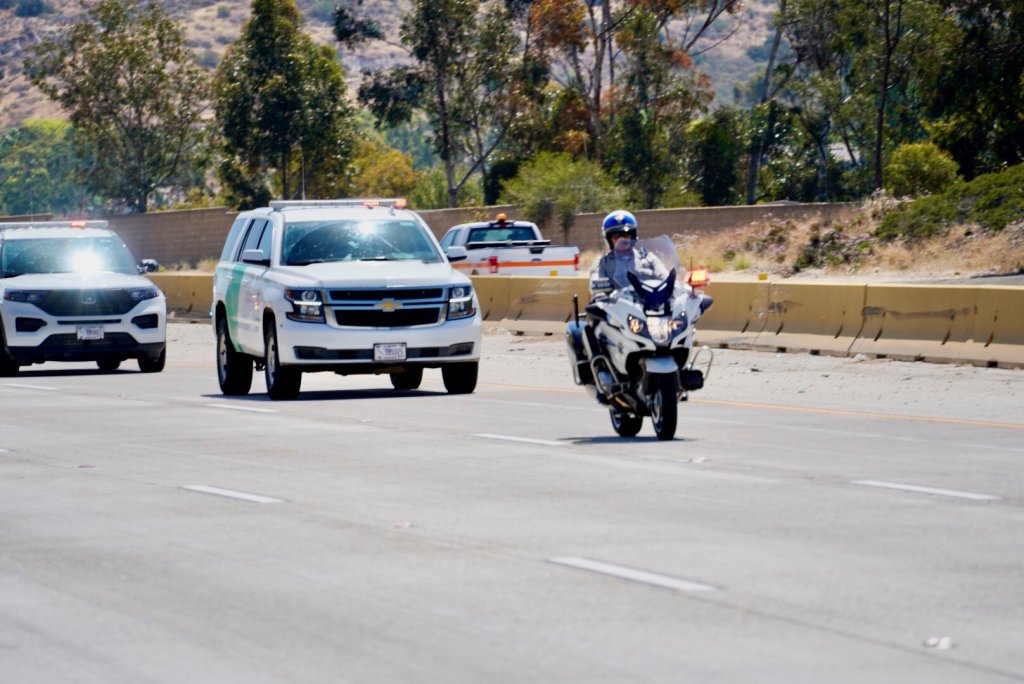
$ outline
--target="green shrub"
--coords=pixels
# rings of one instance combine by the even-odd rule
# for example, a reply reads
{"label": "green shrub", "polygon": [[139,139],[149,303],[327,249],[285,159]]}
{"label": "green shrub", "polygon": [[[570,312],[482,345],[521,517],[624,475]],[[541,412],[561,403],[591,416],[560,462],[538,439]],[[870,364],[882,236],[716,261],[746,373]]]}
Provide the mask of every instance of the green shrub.
{"label": "green shrub", "polygon": [[879,238],[887,240],[898,238],[923,238],[944,233],[952,226],[960,224],[975,224],[990,232],[998,232],[1010,224],[1024,219],[1024,163],[1009,168],[1002,172],[982,175],[969,182],[956,184],[943,193],[918,199],[885,216],[876,233]]}
{"label": "green shrub", "polygon": [[958,165],[949,155],[931,142],[901,145],[893,154],[885,170],[886,178],[885,186],[888,194],[895,197],[927,195],[943,192],[958,180]]}

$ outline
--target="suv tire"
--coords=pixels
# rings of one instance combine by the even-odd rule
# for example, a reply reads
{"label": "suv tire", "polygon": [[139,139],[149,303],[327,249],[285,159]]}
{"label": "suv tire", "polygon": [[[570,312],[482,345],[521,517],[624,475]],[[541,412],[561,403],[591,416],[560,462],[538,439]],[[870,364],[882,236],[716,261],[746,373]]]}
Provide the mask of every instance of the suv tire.
{"label": "suv tire", "polygon": [[137,359],[141,373],[156,373],[164,371],[166,360],[166,347],[163,348],[158,356],[154,357],[146,356],[141,356]]}
{"label": "suv tire", "polygon": [[8,353],[6,345],[6,339],[4,334],[2,322],[0,322],[0,377],[12,377],[18,374],[19,366]]}
{"label": "suv tire", "polygon": [[449,394],[465,394],[472,393],[475,389],[477,383],[478,373],[478,362],[461,363],[449,364],[442,366],[442,374],[444,385]]}
{"label": "suv tire", "polygon": [[391,383],[396,390],[413,390],[418,389],[422,381],[423,373],[423,368],[408,368],[403,372],[390,374]]}
{"label": "suv tire", "polygon": [[222,393],[228,396],[248,394],[251,387],[253,372],[252,358],[234,350],[231,342],[226,318],[220,317],[217,321],[216,339],[217,349],[217,362],[218,380]]}
{"label": "suv tire", "polygon": [[278,400],[289,400],[294,399],[298,396],[301,386],[302,372],[291,367],[280,365],[276,330],[272,320],[266,325],[265,336],[265,351],[264,370],[267,392],[271,399]]}

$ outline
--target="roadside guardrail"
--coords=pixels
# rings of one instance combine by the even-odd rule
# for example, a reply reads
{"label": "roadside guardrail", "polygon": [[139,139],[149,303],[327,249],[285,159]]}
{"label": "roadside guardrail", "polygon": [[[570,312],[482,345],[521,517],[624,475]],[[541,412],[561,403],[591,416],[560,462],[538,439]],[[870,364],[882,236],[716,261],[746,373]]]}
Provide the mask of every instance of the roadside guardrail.
{"label": "roadside guardrail", "polygon": [[[1024,367],[1024,288],[1005,286],[866,284],[754,281],[717,279],[706,290],[716,301],[697,325],[697,343],[716,347],[848,356],[862,354],[868,357],[999,367]],[[561,334],[572,313],[572,295],[578,294],[582,306],[589,298],[586,277],[556,277],[472,276],[486,325],[523,333]],[[171,311],[205,317],[212,303],[212,274],[148,274],[149,278],[164,291]]]}

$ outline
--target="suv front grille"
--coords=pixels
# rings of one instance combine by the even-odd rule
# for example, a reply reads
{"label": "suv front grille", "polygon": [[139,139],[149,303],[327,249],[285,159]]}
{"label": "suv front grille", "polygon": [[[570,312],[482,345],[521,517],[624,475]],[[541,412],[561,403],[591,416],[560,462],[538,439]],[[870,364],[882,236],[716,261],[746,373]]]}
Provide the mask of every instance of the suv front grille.
{"label": "suv front grille", "polygon": [[99,289],[97,290],[83,290],[53,291],[47,294],[42,303],[38,304],[39,308],[52,316],[98,316],[123,315],[132,309],[137,303],[124,289]]}
{"label": "suv front grille", "polygon": [[411,288],[389,288],[328,290],[328,305],[338,326],[366,328],[391,328],[436,325],[442,322],[447,306],[447,290],[442,287],[415,287]]}
{"label": "suv front grille", "polygon": [[441,307],[430,307],[426,308],[405,308],[389,312],[373,309],[335,309],[335,319],[338,325],[354,327],[403,327],[436,324],[440,321]]}

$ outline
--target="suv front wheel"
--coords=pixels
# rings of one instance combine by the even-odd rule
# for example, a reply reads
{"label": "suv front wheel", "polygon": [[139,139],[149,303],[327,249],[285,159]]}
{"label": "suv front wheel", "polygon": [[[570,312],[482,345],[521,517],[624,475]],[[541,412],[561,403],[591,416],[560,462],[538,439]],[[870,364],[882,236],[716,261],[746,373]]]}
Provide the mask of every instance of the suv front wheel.
{"label": "suv front wheel", "polygon": [[298,396],[301,386],[302,372],[293,368],[281,365],[279,360],[277,336],[273,321],[269,321],[266,327],[265,334],[265,349],[264,370],[267,392],[270,398],[277,400],[287,400],[294,399]]}
{"label": "suv front wheel", "polygon": [[0,377],[12,377],[18,374],[19,366],[13,359],[7,351],[5,337],[2,322],[0,322]]}
{"label": "suv front wheel", "polygon": [[227,320],[222,317],[218,319],[216,332],[218,380],[222,393],[229,396],[236,395],[247,395],[250,389],[253,373],[253,362],[251,358],[235,350],[230,339]]}
{"label": "suv front wheel", "polygon": [[449,364],[442,366],[442,375],[444,385],[449,394],[461,394],[472,393],[475,389],[477,383],[478,371],[478,362],[468,362],[466,363],[459,363]]}

